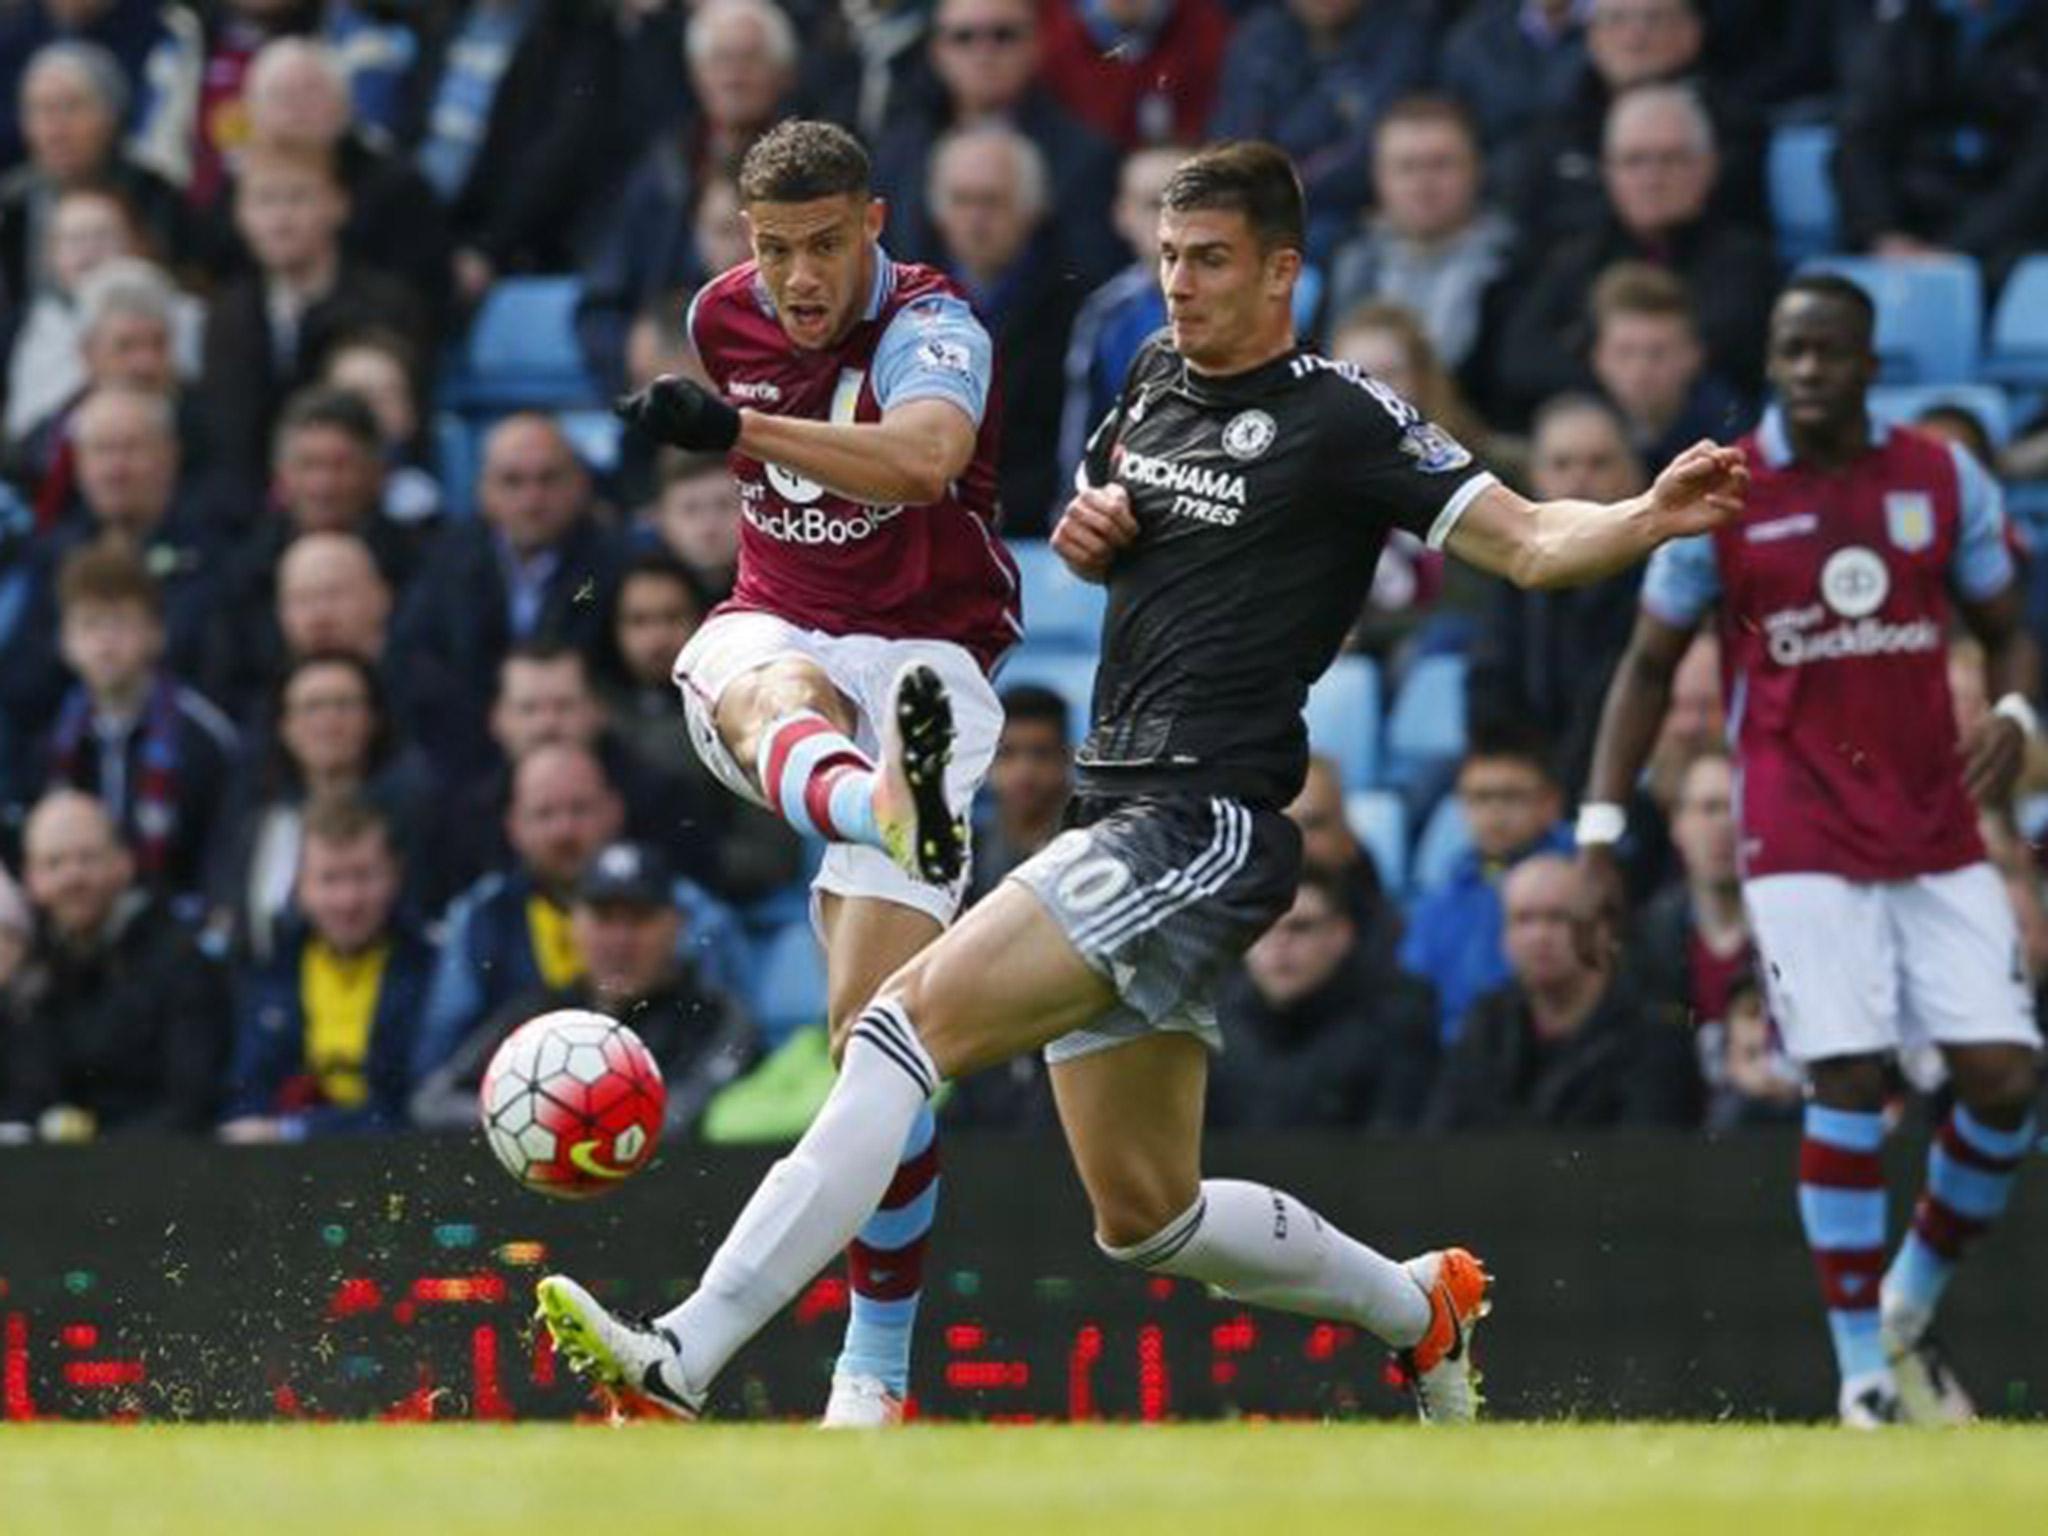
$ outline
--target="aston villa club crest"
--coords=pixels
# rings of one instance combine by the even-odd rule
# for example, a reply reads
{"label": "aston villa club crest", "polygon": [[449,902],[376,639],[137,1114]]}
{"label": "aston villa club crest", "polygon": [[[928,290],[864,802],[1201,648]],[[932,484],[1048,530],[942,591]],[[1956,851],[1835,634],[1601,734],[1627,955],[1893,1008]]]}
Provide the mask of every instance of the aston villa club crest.
{"label": "aston villa club crest", "polygon": [[1884,505],[1889,539],[1895,548],[1907,553],[1916,553],[1931,548],[1935,539],[1935,518],[1932,498],[1928,493],[1913,491],[1896,491],[1885,494]]}

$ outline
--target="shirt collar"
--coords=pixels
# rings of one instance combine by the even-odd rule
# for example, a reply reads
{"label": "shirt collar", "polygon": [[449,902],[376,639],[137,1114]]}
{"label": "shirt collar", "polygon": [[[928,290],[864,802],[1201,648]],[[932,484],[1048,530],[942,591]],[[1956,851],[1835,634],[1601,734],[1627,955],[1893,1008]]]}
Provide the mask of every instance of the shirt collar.
{"label": "shirt collar", "polygon": [[[1795,458],[1780,406],[1773,404],[1767,408],[1757,431],[1757,438],[1761,455],[1766,465],[1773,469],[1784,469],[1794,462]],[[1888,437],[1888,427],[1873,414],[1868,421],[1869,445],[1874,449],[1883,447]]]}

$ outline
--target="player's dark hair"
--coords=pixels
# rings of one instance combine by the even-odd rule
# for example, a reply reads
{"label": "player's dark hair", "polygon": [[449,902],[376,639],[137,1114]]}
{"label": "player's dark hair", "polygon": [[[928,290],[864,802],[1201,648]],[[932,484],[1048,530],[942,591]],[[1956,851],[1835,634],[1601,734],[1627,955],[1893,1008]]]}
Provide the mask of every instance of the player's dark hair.
{"label": "player's dark hair", "polygon": [[1280,248],[1302,250],[1305,245],[1305,199],[1297,174],[1285,153],[1267,142],[1246,140],[1227,142],[1201,151],[1182,163],[1170,177],[1162,195],[1162,208],[1171,211],[1218,210],[1242,213],[1263,250]]}
{"label": "player's dark hair", "polygon": [[1833,301],[1848,306],[1858,317],[1864,340],[1867,345],[1874,337],[1877,318],[1875,303],[1868,291],[1850,278],[1836,272],[1808,272],[1797,275],[1786,283],[1779,296],[1781,300],[1796,294]]}
{"label": "player's dark hair", "polygon": [[333,387],[316,385],[302,390],[290,398],[280,418],[274,441],[279,448],[296,432],[314,428],[325,428],[339,431],[373,454],[381,453],[381,433],[374,414],[366,401],[355,392]]}
{"label": "player's dark hair", "polygon": [[839,195],[867,196],[871,189],[871,162],[859,140],[847,130],[824,120],[790,119],[771,129],[748,150],[739,166],[738,183],[742,203],[798,203]]}
{"label": "player's dark hair", "polygon": [[1068,737],[1071,717],[1067,702],[1060,694],[1041,685],[1024,683],[1004,690],[1001,700],[1008,722],[1042,722],[1054,725],[1063,741]]}

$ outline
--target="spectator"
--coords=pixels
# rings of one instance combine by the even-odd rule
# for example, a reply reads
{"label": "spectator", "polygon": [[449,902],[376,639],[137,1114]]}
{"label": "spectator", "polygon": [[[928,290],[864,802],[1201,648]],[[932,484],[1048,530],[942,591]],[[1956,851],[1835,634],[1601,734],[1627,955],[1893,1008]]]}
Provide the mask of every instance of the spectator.
{"label": "spectator", "polygon": [[279,403],[314,378],[325,350],[353,330],[381,324],[415,336],[425,332],[422,307],[397,279],[355,264],[340,242],[350,203],[330,155],[265,145],[250,147],[239,159],[235,187],[235,221],[256,267],[216,294],[208,318],[202,386],[215,473],[252,505],[260,493]]}
{"label": "spectator", "polygon": [[399,836],[383,814],[362,800],[318,797],[306,809],[294,883],[297,916],[266,961],[240,963],[234,970],[235,1047],[220,1138],[241,1143],[292,1141],[314,1136],[395,1129],[404,1125],[411,1038],[434,970],[434,949],[399,911],[403,858]]}
{"label": "spectator", "polygon": [[[180,373],[195,373],[204,306],[177,291],[160,268],[138,259],[119,257],[106,261],[80,284],[77,307],[79,380],[11,449],[12,474],[34,500],[38,527],[48,530],[80,514],[76,433],[79,407],[96,390],[110,386],[133,389],[170,401],[178,440],[180,479],[189,486],[204,481],[205,451],[203,424],[193,397],[180,388]],[[70,372],[60,368],[46,384],[70,384]],[[40,384],[30,392],[33,399],[46,393]]]}
{"label": "spectator", "polygon": [[82,393],[87,383],[82,349],[81,287],[89,275],[122,258],[135,258],[142,242],[131,211],[116,193],[83,185],[57,194],[48,224],[44,265],[48,280],[43,290],[16,305],[14,334],[9,352],[6,407],[6,438],[11,456],[24,436]]}
{"label": "spectator", "polygon": [[1346,221],[1372,198],[1372,136],[1378,119],[1395,100],[1422,84],[1430,65],[1430,36],[1423,10],[1409,0],[1287,0],[1249,15],[1232,38],[1210,133],[1217,138],[1260,138],[1276,143],[1296,159],[1306,195],[1312,225]]}
{"label": "spectator", "polygon": [[1699,1072],[1686,1035],[1649,1017],[1623,981],[1584,962],[1572,930],[1582,914],[1581,876],[1568,858],[1552,852],[1527,859],[1506,877],[1503,890],[1511,981],[1477,1000],[1445,1061],[1428,1117],[1432,1127],[1447,1130],[1697,1124],[1701,1108]]}
{"label": "spectator", "polygon": [[1050,0],[1039,12],[1044,38],[1041,74],[1047,88],[1073,116],[1126,151],[1148,144],[1201,142],[1215,102],[1231,28],[1230,16],[1215,0]]}
{"label": "spectator", "polygon": [[731,183],[730,172],[758,136],[788,111],[798,60],[798,37],[789,16],[771,0],[707,0],[690,13],[685,45],[695,110],[681,125],[658,134],[647,147],[617,199],[606,230],[583,269],[583,295],[577,311],[577,331],[586,362],[594,374],[614,390],[623,383],[627,332],[631,321],[649,302],[704,280],[717,272],[694,237],[696,210],[715,185]]}
{"label": "spectator", "polygon": [[1327,1128],[1386,1130],[1413,1126],[1427,1104],[1438,1049],[1434,999],[1426,984],[1394,970],[1386,957],[1369,953],[1350,917],[1343,885],[1330,877],[1306,871],[1291,908],[1246,953],[1242,972],[1226,985],[1217,1008],[1230,1045],[1209,1076],[1209,1109],[1217,1128],[1280,1130]]}
{"label": "spectator", "polygon": [[420,397],[422,388],[417,349],[397,332],[374,328],[346,336],[326,353],[319,382],[326,387],[354,393],[368,405],[377,424],[386,468],[383,512],[386,519],[403,528],[432,522],[446,510],[441,486],[425,467]]}
{"label": "spectator", "polygon": [[63,658],[80,681],[63,702],[48,746],[50,782],[84,790],[100,799],[130,848],[140,883],[182,916],[195,916],[208,848],[227,811],[227,776],[238,749],[236,731],[220,711],[162,667],[165,640],[161,591],[136,553],[121,542],[81,547],[65,560],[59,580]]}
{"label": "spectator", "polygon": [[1115,197],[1116,161],[1114,146],[1075,119],[1036,83],[1040,54],[1036,0],[937,0],[928,51],[940,89],[923,101],[909,102],[875,141],[875,190],[889,205],[888,245],[898,259],[936,261],[942,248],[929,212],[930,156],[946,130],[998,121],[1022,133],[1035,144],[1048,170],[1057,270],[1089,286],[1111,275],[1122,256],[1105,215]]}
{"label": "spectator", "polygon": [[[1553,591],[1524,590],[1505,583],[1491,583],[1470,658],[1467,689],[1468,713],[1475,722],[1527,721],[1555,743],[1560,774],[1567,784],[1583,783],[1607,683],[1634,627],[1640,568],[1631,568],[1583,587]],[[1641,493],[1649,482],[1613,407],[1587,395],[1565,395],[1548,402],[1537,414],[1532,444],[1530,488],[1535,497],[1614,501]]]}
{"label": "spectator", "polygon": [[476,1124],[478,1092],[488,1061],[506,1036],[533,1017],[559,1009],[592,1009],[622,1021],[640,1037],[660,1067],[667,1090],[663,1132],[675,1138],[692,1132],[710,1099],[752,1067],[760,1049],[752,1023],[734,997],[706,983],[686,959],[681,939],[686,917],[672,902],[673,879],[655,849],[622,841],[601,849],[577,884],[569,918],[575,947],[587,962],[582,974],[565,984],[537,986],[508,1001],[461,1041],[454,1054],[422,1079],[411,1097],[412,1120],[425,1128],[466,1129]]}
{"label": "spectator", "polygon": [[321,43],[290,36],[266,44],[252,62],[243,87],[250,143],[332,161],[348,205],[339,240],[345,261],[402,280],[428,325],[418,338],[429,351],[450,320],[453,238],[445,209],[420,171],[356,125],[350,78],[340,55]]}
{"label": "spectator", "polygon": [[1805,1097],[1804,1072],[1786,1056],[1766,1008],[1764,996],[1754,977],[1745,973],[1732,983],[1726,1002],[1726,1022],[1715,1070],[1708,1074],[1709,1092],[1705,1125],[1710,1132],[1723,1132],[1753,1125],[1790,1125],[1800,1120]]}
{"label": "spectator", "polygon": [[221,0],[201,10],[198,26],[175,26],[147,63],[146,74],[153,88],[149,109],[135,136],[139,154],[182,188],[191,207],[205,215],[216,211],[225,200],[235,159],[249,146],[249,126],[245,90],[255,57],[272,38],[314,27],[321,0]]}
{"label": "spectator", "polygon": [[314,533],[298,537],[285,551],[278,565],[276,623],[284,643],[285,662],[329,651],[350,655],[382,670],[390,655],[391,592],[366,544],[354,534]]}
{"label": "spectator", "polygon": [[688,571],[663,549],[639,554],[621,576],[606,655],[610,665],[599,686],[612,734],[635,763],[634,776],[645,782],[680,786],[676,801],[660,795],[655,824],[677,821],[684,806],[707,808],[696,842],[696,863],[707,869],[706,882],[724,898],[737,902],[753,901],[796,880],[804,864],[801,840],[780,818],[715,786],[687,737],[672,669],[676,657],[703,619],[703,601]]}
{"label": "spectator", "polygon": [[453,270],[457,299],[474,305],[501,273],[573,271],[576,234],[608,183],[591,172],[616,153],[613,108],[621,75],[619,38],[602,8],[580,0],[473,0],[450,25],[426,36],[404,135],[418,167],[450,210],[457,246]]}
{"label": "spectator", "polygon": [[1376,966],[1394,953],[1403,927],[1400,910],[1388,897],[1383,876],[1375,862],[1353,832],[1346,813],[1342,778],[1337,764],[1322,754],[1311,754],[1301,792],[1285,812],[1301,833],[1304,876],[1333,883],[1342,894],[1344,910],[1360,947]]}
{"label": "spectator", "polygon": [[1001,696],[1005,717],[989,773],[990,815],[975,833],[970,883],[969,904],[995,889],[1010,872],[1045,847],[1060,830],[1073,789],[1071,721],[1067,702],[1053,690],[1030,683],[1005,688]]}
{"label": "spectator", "polygon": [[1131,264],[1096,288],[1081,304],[1069,333],[1059,447],[1060,483],[1070,483],[1089,434],[1108,414],[1121,393],[1131,360],[1144,340],[1165,325],[1166,313],[1159,277],[1158,220],[1164,186],[1188,151],[1176,144],[1134,150],[1123,160],[1112,218],[1117,233],[1135,258]]}
{"label": "spectator", "polygon": [[734,585],[739,554],[742,509],[737,485],[723,454],[694,454],[666,448],[659,457],[659,496],[647,515],[663,548],[681,563],[706,601],[715,604],[730,596]]}
{"label": "spectator", "polygon": [[2017,258],[2048,236],[2048,10],[2013,0],[1904,0],[1885,9],[1843,92],[1839,151],[1834,164],[1844,238],[1853,246],[1885,256],[1959,250],[1985,263],[1994,285]]}
{"label": "spectator", "polygon": [[1510,189],[1510,210],[1526,238],[1545,243],[1598,222],[1603,197],[1596,175],[1611,148],[1612,111],[1621,98],[1647,85],[1680,85],[1690,93],[1709,122],[1708,134],[1718,148],[1719,178],[1714,190],[1715,216],[1758,230],[1766,226],[1762,165],[1767,127],[1750,102],[1700,74],[1706,30],[1699,0],[1592,0],[1586,25],[1587,59],[1569,99],[1529,124],[1518,153],[1503,166]]}
{"label": "spectator", "polygon": [[136,552],[162,587],[169,669],[185,677],[198,676],[215,604],[218,542],[208,519],[181,486],[182,457],[173,406],[163,395],[129,386],[99,386],[80,404],[71,424],[77,483],[87,516],[54,529],[44,541],[54,567],[71,550],[104,537],[118,540]]}
{"label": "spectator", "polygon": [[940,140],[930,156],[929,211],[940,242],[940,265],[960,285],[995,341],[1003,362],[1003,424],[997,482],[1005,530],[1017,534],[1038,534],[1048,530],[1060,490],[1057,459],[1063,364],[1069,331],[1082,291],[1074,277],[1061,269],[1050,246],[1055,232],[1047,217],[1048,168],[1031,140],[1013,129],[993,122],[951,131]]}
{"label": "spectator", "polygon": [[[5,1019],[6,991],[27,956],[33,933],[33,920],[27,898],[4,865],[0,865],[0,1021]],[[0,1101],[5,1097],[4,1075],[0,1075]],[[4,1044],[0,1044],[0,1067],[4,1067]]]}
{"label": "spectator", "polygon": [[1608,119],[1601,170],[1610,202],[1606,217],[1552,244],[1507,311],[1496,356],[1495,389],[1507,407],[1524,412],[1551,394],[1574,387],[1591,342],[1588,298],[1600,273],[1617,261],[1636,260],[1663,267],[1681,277],[1696,300],[1698,325],[1709,365],[1736,390],[1754,394],[1759,386],[1768,304],[1776,283],[1776,261],[1765,237],[1712,217],[1707,206],[1719,166],[1711,121],[1688,88],[1642,86],[1617,101]]}
{"label": "spectator", "polygon": [[1488,156],[1511,159],[1519,138],[1533,124],[1566,107],[1581,80],[1586,55],[1583,0],[1476,0],[1460,17],[1445,39],[1439,66],[1440,82],[1475,115]]}
{"label": "spectator", "polygon": [[447,913],[442,951],[414,1047],[413,1074],[415,1081],[446,1061],[469,1034],[508,1000],[540,986],[562,989],[583,975],[585,966],[568,917],[569,898],[601,848],[620,836],[625,810],[596,757],[583,747],[563,744],[535,748],[515,766],[505,832],[518,860],[511,869],[486,874],[457,898]]}
{"label": "spectator", "polygon": [[1477,999],[1509,979],[1509,961],[1502,944],[1501,880],[1508,870],[1535,854],[1569,849],[1569,831],[1558,823],[1563,800],[1545,755],[1534,737],[1499,724],[1488,734],[1476,734],[1460,767],[1455,786],[1472,844],[1443,886],[1423,894],[1413,906],[1398,954],[1402,970],[1435,986],[1444,1042],[1453,1045],[1469,1008]]}
{"label": "spectator", "polygon": [[555,643],[531,642],[514,647],[502,663],[488,727],[500,761],[460,789],[441,854],[444,895],[510,863],[513,851],[506,841],[507,817],[517,765],[541,746],[572,745],[594,753],[624,804],[628,832],[677,855],[678,861],[695,877],[716,871],[717,833],[701,810],[702,800],[691,779],[658,779],[607,726],[584,653]]}
{"label": "spectator", "polygon": [[1329,312],[1346,316],[1369,299],[1398,304],[1417,317],[1443,365],[1454,373],[1464,368],[1480,344],[1483,300],[1509,265],[1515,239],[1513,226],[1502,213],[1481,203],[1481,151],[1472,120],[1460,104],[1439,96],[1410,96],[1394,102],[1374,131],[1372,169],[1376,205],[1331,257]]}
{"label": "spectator", "polygon": [[[0,11],[0,102],[19,102],[25,69],[44,47],[58,41],[79,41],[98,45],[114,57],[124,82],[143,80],[146,59],[166,36],[168,24],[182,20],[182,7],[173,0],[28,0]],[[0,169],[12,169],[27,151],[19,121],[0,113]]]}
{"label": "spectator", "polygon": [[1703,1072],[1711,1084],[1719,1082],[1731,996],[1739,981],[1755,973],[1756,953],[1740,891],[1730,760],[1722,748],[1701,753],[1686,770],[1672,816],[1671,835],[1683,874],[1648,903],[1633,934],[1634,971],[1645,1004],[1663,1011],[1668,1022],[1696,1033]]}
{"label": "spectator", "polygon": [[408,665],[408,717],[418,738],[452,782],[466,779],[489,764],[486,711],[504,654],[522,640],[554,641],[588,650],[599,636],[617,559],[611,536],[598,522],[589,478],[556,422],[540,414],[518,414],[497,423],[486,440],[478,489],[480,517],[451,523],[429,552],[400,622]]}
{"label": "spectator", "polygon": [[1646,475],[1654,476],[1686,447],[1703,437],[1729,441],[1749,429],[1753,415],[1719,377],[1706,369],[1691,295],[1683,280],[1668,271],[1645,263],[1625,262],[1608,268],[1595,283],[1590,297],[1593,336],[1590,358],[1593,377],[1624,419],[1635,454]]}
{"label": "spectator", "polygon": [[0,998],[0,1047],[5,1053],[0,1123],[30,1124],[45,1141],[80,1141],[105,1133],[199,1132],[212,1123],[217,1083],[225,1055],[227,1002],[221,977],[173,917],[133,884],[134,864],[100,802],[81,791],[58,788],[40,801],[26,823],[24,876],[38,926],[30,950]]}
{"label": "spectator", "polygon": [[[1371,301],[1346,315],[1335,328],[1328,351],[1333,360],[1353,364],[1394,390],[1455,439],[1505,469],[1502,441],[1491,434],[1465,401],[1462,391],[1438,358],[1417,316],[1397,304]],[[1405,642],[1434,605],[1448,575],[1445,558],[1407,530],[1391,530],[1375,572],[1367,603],[1350,639],[1350,646],[1385,658]]]}
{"label": "spectator", "polygon": [[22,131],[28,147],[28,161],[0,179],[0,293],[13,305],[24,305],[47,284],[48,223],[62,191],[90,185],[119,194],[168,260],[183,260],[190,252],[189,224],[176,188],[122,151],[120,133],[130,92],[117,59],[95,43],[58,41],[37,52],[26,67],[18,100]]}
{"label": "spectator", "polygon": [[228,800],[235,814],[215,839],[207,874],[208,930],[232,954],[265,965],[279,953],[278,933],[289,926],[295,879],[301,867],[309,808],[326,802],[367,804],[404,850],[408,890],[416,896],[433,889],[443,811],[431,771],[418,751],[396,739],[378,672],[358,654],[317,651],[291,661],[267,702],[265,730],[250,744],[234,776]]}

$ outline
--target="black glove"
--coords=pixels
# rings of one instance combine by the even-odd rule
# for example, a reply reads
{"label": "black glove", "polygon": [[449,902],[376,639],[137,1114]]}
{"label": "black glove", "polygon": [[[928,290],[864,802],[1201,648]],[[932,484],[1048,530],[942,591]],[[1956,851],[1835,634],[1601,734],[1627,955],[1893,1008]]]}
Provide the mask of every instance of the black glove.
{"label": "black glove", "polygon": [[629,427],[670,446],[698,452],[730,451],[739,437],[742,422],[738,410],[696,382],[678,375],[663,375],[638,392],[614,401],[613,410]]}

